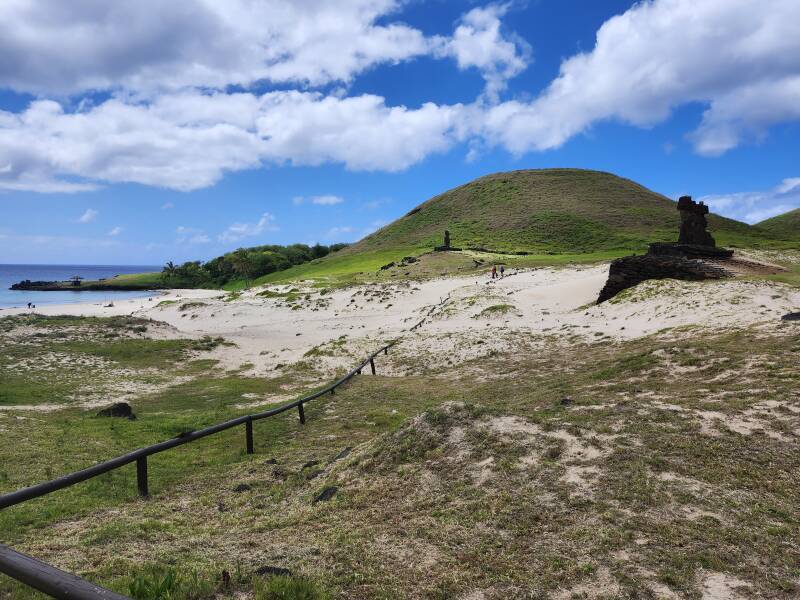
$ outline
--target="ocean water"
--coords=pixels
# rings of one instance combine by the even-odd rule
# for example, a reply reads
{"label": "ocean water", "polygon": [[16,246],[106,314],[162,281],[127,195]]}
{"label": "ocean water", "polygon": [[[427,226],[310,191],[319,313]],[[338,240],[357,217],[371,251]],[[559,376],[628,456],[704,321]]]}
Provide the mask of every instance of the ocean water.
{"label": "ocean water", "polygon": [[112,277],[119,274],[125,274],[160,271],[161,266],[127,265],[0,265],[0,308],[25,307],[29,301],[35,305],[60,304],[86,302],[101,302],[119,299],[153,296],[149,292],[77,291],[34,292],[28,291],[13,291],[9,289],[12,284],[27,279],[34,281],[62,281],[76,275],[92,280]]}

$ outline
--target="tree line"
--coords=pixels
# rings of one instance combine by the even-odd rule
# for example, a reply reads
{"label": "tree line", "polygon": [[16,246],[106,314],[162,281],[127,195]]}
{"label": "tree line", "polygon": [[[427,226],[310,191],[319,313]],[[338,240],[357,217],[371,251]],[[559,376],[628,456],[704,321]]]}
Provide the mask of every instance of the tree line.
{"label": "tree line", "polygon": [[274,245],[266,245],[247,248],[241,248],[205,262],[191,261],[176,266],[171,260],[162,269],[161,277],[163,282],[173,287],[220,287],[231,281],[238,280],[250,281],[262,276],[323,257],[349,245],[341,243],[328,246],[317,244],[313,246],[302,244],[294,244],[286,246]]}

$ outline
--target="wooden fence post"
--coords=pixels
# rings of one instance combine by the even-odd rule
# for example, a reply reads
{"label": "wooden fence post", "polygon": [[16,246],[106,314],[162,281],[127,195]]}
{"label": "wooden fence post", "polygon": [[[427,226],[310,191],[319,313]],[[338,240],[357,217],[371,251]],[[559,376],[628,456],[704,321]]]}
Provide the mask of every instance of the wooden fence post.
{"label": "wooden fence post", "polygon": [[143,456],[136,459],[137,474],[137,484],[139,495],[142,497],[149,497],[148,478],[147,456]]}
{"label": "wooden fence post", "polygon": [[253,433],[253,422],[251,417],[245,422],[246,434],[246,448],[247,454],[254,454]]}
{"label": "wooden fence post", "polygon": [[376,375],[376,369],[375,365],[374,360],[373,358],[370,358],[370,364],[372,375]]}
{"label": "wooden fence post", "polygon": [[305,424],[305,417],[303,405],[301,402],[300,404],[298,404],[300,422],[301,424]]}

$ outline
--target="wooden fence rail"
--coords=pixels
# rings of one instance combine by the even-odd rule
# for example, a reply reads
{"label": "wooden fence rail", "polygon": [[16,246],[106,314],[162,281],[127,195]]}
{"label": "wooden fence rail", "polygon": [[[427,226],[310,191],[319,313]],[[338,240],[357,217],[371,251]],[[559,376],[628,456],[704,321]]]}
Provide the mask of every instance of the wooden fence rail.
{"label": "wooden fence rail", "polygon": [[[0,496],[0,510],[76,484],[135,462],[138,494],[146,498],[149,494],[147,457],[241,425],[245,425],[245,445],[248,454],[254,454],[253,433],[253,422],[280,414],[294,408],[298,409],[300,423],[305,424],[304,404],[322,396],[327,393],[335,394],[335,389],[347,382],[369,365],[372,373],[376,374],[375,357],[380,353],[388,354],[388,350],[398,342],[393,341],[369,355],[357,366],[337,381],[314,393],[271,410],[239,417],[199,430],[182,433],[177,437],[136,450],[109,460],[49,481],[12,492]],[[0,571],[26,584],[55,598],[67,600],[127,600],[124,596],[109,591],[20,553],[0,544]]]}
{"label": "wooden fence rail", "polygon": [[0,544],[0,571],[37,590],[60,600],[131,600],[126,597],[86,581],[78,577],[55,568],[27,555],[15,551],[7,546]]}

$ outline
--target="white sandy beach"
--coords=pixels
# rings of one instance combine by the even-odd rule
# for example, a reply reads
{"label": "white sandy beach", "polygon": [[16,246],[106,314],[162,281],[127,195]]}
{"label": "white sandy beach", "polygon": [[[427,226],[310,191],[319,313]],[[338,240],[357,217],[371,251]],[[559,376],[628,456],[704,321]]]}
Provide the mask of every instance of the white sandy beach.
{"label": "white sandy beach", "polygon": [[[236,345],[220,347],[210,355],[227,368],[246,366],[256,374],[271,373],[277,366],[292,363],[314,348],[337,341],[353,353],[365,352],[383,340],[404,337],[403,352],[443,353],[455,360],[473,357],[474,345],[458,343],[463,339],[478,340],[500,350],[519,342],[519,336],[579,339],[630,339],[673,327],[697,325],[718,328],[778,320],[781,315],[800,307],[800,291],[777,283],[736,279],[704,282],[647,281],[618,301],[592,305],[607,277],[608,265],[588,267],[546,268],[527,270],[492,282],[485,276],[443,278],[422,282],[354,286],[329,292],[308,286],[272,286],[250,289],[232,301],[220,290],[173,290],[153,297],[115,301],[112,308],[101,303],[53,305],[35,309],[38,314],[96,316],[129,315],[161,321],[173,326],[175,336],[222,336]],[[283,297],[258,296],[265,288],[280,294],[299,289],[299,297],[290,303]],[[407,330],[434,308],[424,327],[410,334]],[[334,368],[353,361],[345,357],[324,359]],[[30,312],[24,309],[5,309],[0,316]]]}

